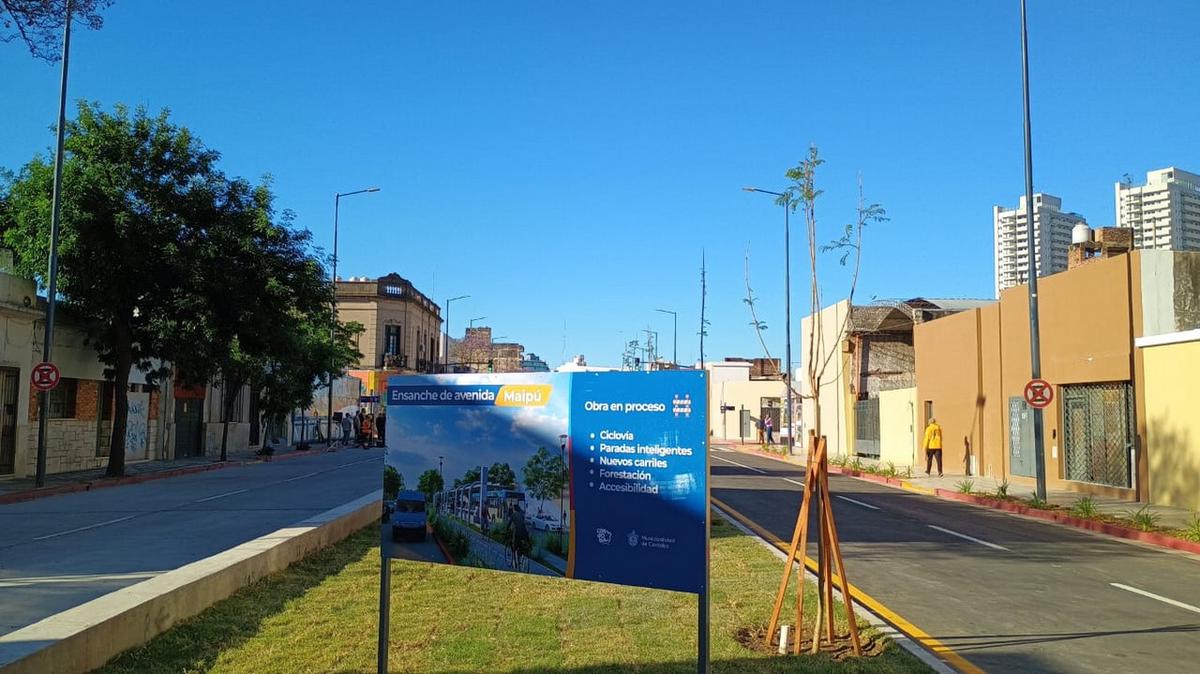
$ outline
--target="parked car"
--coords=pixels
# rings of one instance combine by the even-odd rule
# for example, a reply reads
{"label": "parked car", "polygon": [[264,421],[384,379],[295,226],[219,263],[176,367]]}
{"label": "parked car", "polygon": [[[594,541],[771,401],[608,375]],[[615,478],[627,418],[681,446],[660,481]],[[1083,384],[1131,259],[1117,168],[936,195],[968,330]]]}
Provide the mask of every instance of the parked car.
{"label": "parked car", "polygon": [[526,514],[526,523],[529,528],[535,530],[557,532],[562,530],[561,524],[557,518],[549,514]]}
{"label": "parked car", "polygon": [[406,490],[399,493],[392,506],[390,515],[393,541],[399,541],[406,537],[415,538],[423,542],[426,537],[426,521],[425,496],[419,491]]}

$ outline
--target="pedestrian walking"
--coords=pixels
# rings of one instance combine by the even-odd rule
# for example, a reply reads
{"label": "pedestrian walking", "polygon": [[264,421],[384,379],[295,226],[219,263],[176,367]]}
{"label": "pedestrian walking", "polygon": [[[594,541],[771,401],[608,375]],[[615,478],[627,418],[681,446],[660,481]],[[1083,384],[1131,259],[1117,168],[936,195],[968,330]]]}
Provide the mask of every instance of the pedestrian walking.
{"label": "pedestrian walking", "polygon": [[366,449],[371,446],[373,437],[373,416],[369,413],[365,413],[362,418],[361,433],[361,445],[362,449]]}
{"label": "pedestrian walking", "polygon": [[925,430],[923,444],[926,454],[926,466],[925,475],[930,475],[933,461],[936,458],[938,472],[939,477],[943,476],[943,466],[942,429],[935,419],[931,417]]}
{"label": "pedestrian walking", "polygon": [[774,431],[773,420],[769,417],[765,420],[764,424],[766,436],[766,443],[773,446],[774,442],[773,429]]}
{"label": "pedestrian walking", "polygon": [[378,437],[380,445],[386,447],[386,408],[382,408],[377,416],[375,420],[375,425],[376,433]]}
{"label": "pedestrian walking", "polygon": [[343,412],[341,417],[342,439],[342,446],[349,446],[353,440],[354,428],[354,419],[347,413]]}

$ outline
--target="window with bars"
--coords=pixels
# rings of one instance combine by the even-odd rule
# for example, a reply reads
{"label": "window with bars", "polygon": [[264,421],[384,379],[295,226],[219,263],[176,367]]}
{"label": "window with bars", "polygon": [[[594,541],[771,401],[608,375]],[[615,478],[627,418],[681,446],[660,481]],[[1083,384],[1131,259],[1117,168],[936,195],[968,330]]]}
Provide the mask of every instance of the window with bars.
{"label": "window with bars", "polygon": [[49,392],[47,402],[47,418],[54,419],[72,419],[76,417],[76,404],[78,379],[62,378],[57,386]]}

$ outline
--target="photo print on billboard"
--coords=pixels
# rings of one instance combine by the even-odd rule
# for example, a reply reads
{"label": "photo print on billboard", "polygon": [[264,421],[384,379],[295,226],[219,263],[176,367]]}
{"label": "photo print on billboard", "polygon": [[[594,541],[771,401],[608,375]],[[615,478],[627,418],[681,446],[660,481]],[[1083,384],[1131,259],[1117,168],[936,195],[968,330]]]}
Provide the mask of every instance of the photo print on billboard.
{"label": "photo print on billboard", "polygon": [[384,471],[384,551],[392,557],[700,593],[706,580],[707,522],[706,385],[703,371],[666,371],[398,376],[390,378],[387,390],[387,448]]}

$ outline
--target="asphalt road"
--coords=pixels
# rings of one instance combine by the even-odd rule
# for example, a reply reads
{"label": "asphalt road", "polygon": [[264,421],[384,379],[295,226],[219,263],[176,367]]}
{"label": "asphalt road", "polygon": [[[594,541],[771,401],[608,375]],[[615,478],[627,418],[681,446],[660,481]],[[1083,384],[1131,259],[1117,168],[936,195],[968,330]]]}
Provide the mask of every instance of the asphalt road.
{"label": "asphalt road", "polygon": [[[988,672],[1200,672],[1200,557],[1102,538],[1088,533],[831,474],[830,489],[848,575],[853,584],[978,667]],[[712,495],[785,541],[790,541],[803,491],[804,470],[777,461],[730,451],[712,451]],[[810,534],[809,557],[816,555]]]}
{"label": "asphalt road", "polygon": [[353,500],[381,488],[382,450],[348,449],[333,453],[315,451],[311,456],[231,468],[113,488],[50,497],[23,503],[0,505],[0,635],[131,584],[212,555]]}

